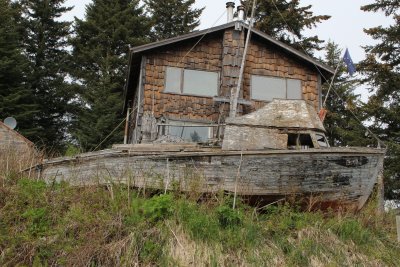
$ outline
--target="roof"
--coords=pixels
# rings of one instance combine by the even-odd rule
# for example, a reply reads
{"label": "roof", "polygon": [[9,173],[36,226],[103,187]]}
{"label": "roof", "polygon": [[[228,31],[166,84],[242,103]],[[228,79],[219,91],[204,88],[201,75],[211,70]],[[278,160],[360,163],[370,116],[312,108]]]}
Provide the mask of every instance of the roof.
{"label": "roof", "polygon": [[[235,27],[235,24],[240,23],[243,28],[249,29],[248,25],[242,22],[235,21],[229,23],[199,31],[195,31],[184,35],[159,41],[131,48],[130,51],[133,53],[139,53],[143,52],[157,48],[186,40],[207,34],[230,28]],[[319,68],[332,74],[334,74],[334,69],[327,65],[305,54],[282,42],[277,40],[263,32],[253,28],[250,30],[255,34],[272,43],[282,48],[288,52],[302,59],[311,63]]]}
{"label": "roof", "polygon": [[[130,47],[129,60],[129,66],[127,82],[126,82],[124,95],[125,97],[125,101],[124,108],[126,105],[126,98],[130,96],[128,90],[130,87],[130,80],[138,78],[139,74],[141,55],[156,49],[173,44],[205,35],[214,33],[228,29],[233,28],[238,24],[248,30],[249,26],[243,22],[235,21],[214,27],[198,31],[196,31],[183,35],[147,44],[131,48]],[[289,54],[315,67],[317,71],[329,77],[334,74],[334,69],[327,65],[305,54],[282,42],[277,40],[263,32],[253,28],[251,30],[253,34],[252,37],[257,36],[262,40],[264,40],[274,45]],[[326,77],[321,77],[325,80]]]}
{"label": "roof", "polygon": [[304,100],[294,100],[274,99],[273,101],[267,104],[262,108],[256,111],[246,115],[234,118],[226,118],[226,125],[238,125],[260,127],[282,128],[291,129],[302,129],[317,130],[325,132],[323,124],[319,118],[316,111],[313,106],[309,104]]}
{"label": "roof", "polygon": [[0,127],[5,129],[8,133],[10,133],[17,138],[22,141],[26,143],[30,146],[33,147],[34,145],[34,143],[33,143],[25,137],[16,131],[12,129],[2,122],[0,120]]}

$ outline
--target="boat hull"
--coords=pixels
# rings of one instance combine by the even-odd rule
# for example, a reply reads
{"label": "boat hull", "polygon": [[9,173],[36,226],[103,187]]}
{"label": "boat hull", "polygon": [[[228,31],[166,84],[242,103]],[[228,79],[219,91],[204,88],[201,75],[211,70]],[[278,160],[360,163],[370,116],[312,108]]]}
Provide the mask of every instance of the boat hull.
{"label": "boat hull", "polygon": [[111,183],[123,183],[140,188],[154,188],[164,190],[175,190],[211,193],[221,191],[235,192],[239,195],[257,197],[274,200],[289,196],[301,196],[306,197],[321,207],[344,207],[352,209],[361,209],[372,192],[383,164],[384,150],[365,148],[361,149],[351,148],[328,148],[326,149],[295,150],[235,151],[224,151],[213,149],[208,149],[193,151],[150,152],[146,151],[110,150],[86,154],[73,158],[61,158],[48,161],[41,165],[39,175],[47,181],[67,181],[74,185],[87,185]]}

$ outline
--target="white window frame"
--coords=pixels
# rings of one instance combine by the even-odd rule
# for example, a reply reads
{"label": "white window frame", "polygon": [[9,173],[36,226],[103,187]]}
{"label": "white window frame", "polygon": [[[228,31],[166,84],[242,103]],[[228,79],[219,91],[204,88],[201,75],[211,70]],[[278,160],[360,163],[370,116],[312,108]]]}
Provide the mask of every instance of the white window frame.
{"label": "white window frame", "polygon": [[[179,67],[166,66],[165,70],[164,89],[164,93],[187,95],[203,97],[211,97],[218,96],[218,92],[220,87],[220,72],[214,71],[205,70],[193,69],[177,68]],[[215,89],[215,93],[214,95],[208,94],[196,94],[184,92],[184,80],[185,70],[188,71],[194,71],[210,73],[217,74],[217,78],[216,81],[217,81]],[[179,84],[180,84],[179,92],[167,90],[167,72],[168,68],[180,69],[181,73],[180,76],[180,80]]]}
{"label": "white window frame", "polygon": [[[302,80],[296,79],[286,78],[273,76],[255,75],[252,74],[251,76],[250,96],[252,100],[260,101],[271,102],[274,98],[273,98],[270,100],[262,99],[253,97],[253,77],[257,77],[264,78],[269,79],[267,78],[274,79],[280,79],[284,81],[285,85],[285,90],[284,95],[285,93],[285,97],[284,99],[289,99],[288,96],[288,81],[290,80],[299,81],[300,83],[300,92],[301,98],[295,100],[300,100],[304,99],[302,93]],[[277,99],[281,99],[283,98],[277,98]],[[292,99],[294,98],[289,98]]]}

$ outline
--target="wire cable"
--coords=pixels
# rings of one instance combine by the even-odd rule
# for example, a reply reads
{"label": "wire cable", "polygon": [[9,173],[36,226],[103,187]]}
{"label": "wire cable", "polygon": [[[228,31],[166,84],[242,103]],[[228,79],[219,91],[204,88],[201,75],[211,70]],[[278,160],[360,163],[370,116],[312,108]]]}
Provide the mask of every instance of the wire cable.
{"label": "wire cable", "polygon": [[[366,126],[365,126],[353,111],[349,109],[347,109],[353,116],[356,120],[356,121],[360,123],[362,127],[363,127],[376,139],[378,143],[378,147],[380,147],[381,143],[384,147],[387,147],[385,143],[375,134]],[[281,12],[280,11],[277,6],[275,0],[271,0],[275,8],[288,28],[291,34],[292,34],[294,38],[295,36],[293,29],[291,28]],[[344,102],[345,102],[343,98],[336,91],[333,86],[330,86],[330,87],[334,93],[338,96],[338,98]],[[313,64],[321,76],[327,81],[326,77],[322,74],[321,70],[317,67],[315,63],[313,63]],[[303,50],[306,55],[310,56],[304,47],[300,42],[299,45]],[[331,83],[333,85],[333,81],[334,77],[333,76]],[[327,101],[325,100],[324,104]],[[340,66],[340,61],[339,64]]]}
{"label": "wire cable", "polygon": [[[92,152],[96,151],[109,137],[113,135],[116,130],[118,130],[118,129],[126,120],[126,116],[109,134],[92,150],[90,151]],[[136,106],[136,107],[132,109],[132,110],[129,114],[129,118],[132,114],[132,113],[138,109],[139,105]],[[142,101],[140,104],[141,104],[144,102]]]}
{"label": "wire cable", "polygon": [[211,30],[225,14],[227,12],[226,8],[224,11],[213,24],[201,37],[189,50],[180,60],[178,64],[182,63],[185,57],[187,57],[193,50],[201,41]]}

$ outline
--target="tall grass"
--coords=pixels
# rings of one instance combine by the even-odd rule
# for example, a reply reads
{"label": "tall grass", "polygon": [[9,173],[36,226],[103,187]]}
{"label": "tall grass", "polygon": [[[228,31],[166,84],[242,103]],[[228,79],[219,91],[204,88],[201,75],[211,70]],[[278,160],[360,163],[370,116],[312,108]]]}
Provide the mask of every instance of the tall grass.
{"label": "tall grass", "polygon": [[[112,184],[100,186],[73,187],[66,183],[46,183],[19,171],[32,165],[32,158],[19,157],[9,151],[10,155],[0,154],[0,266],[182,266],[354,266],[395,266],[399,264],[400,248],[396,240],[394,214],[375,215],[375,205],[373,201],[358,214],[333,211],[327,212],[304,212],[289,204],[271,205],[260,210],[246,204],[239,199],[233,211],[231,196],[220,193],[206,199],[200,199],[197,193],[183,195],[176,191],[165,194],[155,191],[138,191],[124,185]],[[5,165],[4,157],[9,161]]]}
{"label": "tall grass", "polygon": [[25,178],[8,179],[7,186],[0,186],[0,266],[31,265],[105,266],[310,266],[395,266],[399,264],[400,252],[399,244],[395,240],[394,217],[391,213],[380,217],[374,216],[375,209],[368,207],[358,214],[338,212],[304,212],[285,204],[269,206],[260,211],[239,201],[236,210],[232,209],[232,196],[220,194],[211,199],[198,202],[187,196],[176,193],[161,194],[147,191],[145,195],[141,192],[130,189],[123,185],[111,185],[107,187],[72,187],[65,183],[48,185],[43,182]]}
{"label": "tall grass", "polygon": [[[11,144],[4,144],[0,146],[0,178],[2,181],[4,187],[4,182],[9,178],[14,179],[20,176],[21,171],[29,168],[36,165],[41,159],[41,154],[34,148],[27,145],[25,146],[18,146],[14,144],[10,143]],[[26,176],[32,177],[34,173],[27,171]]]}

